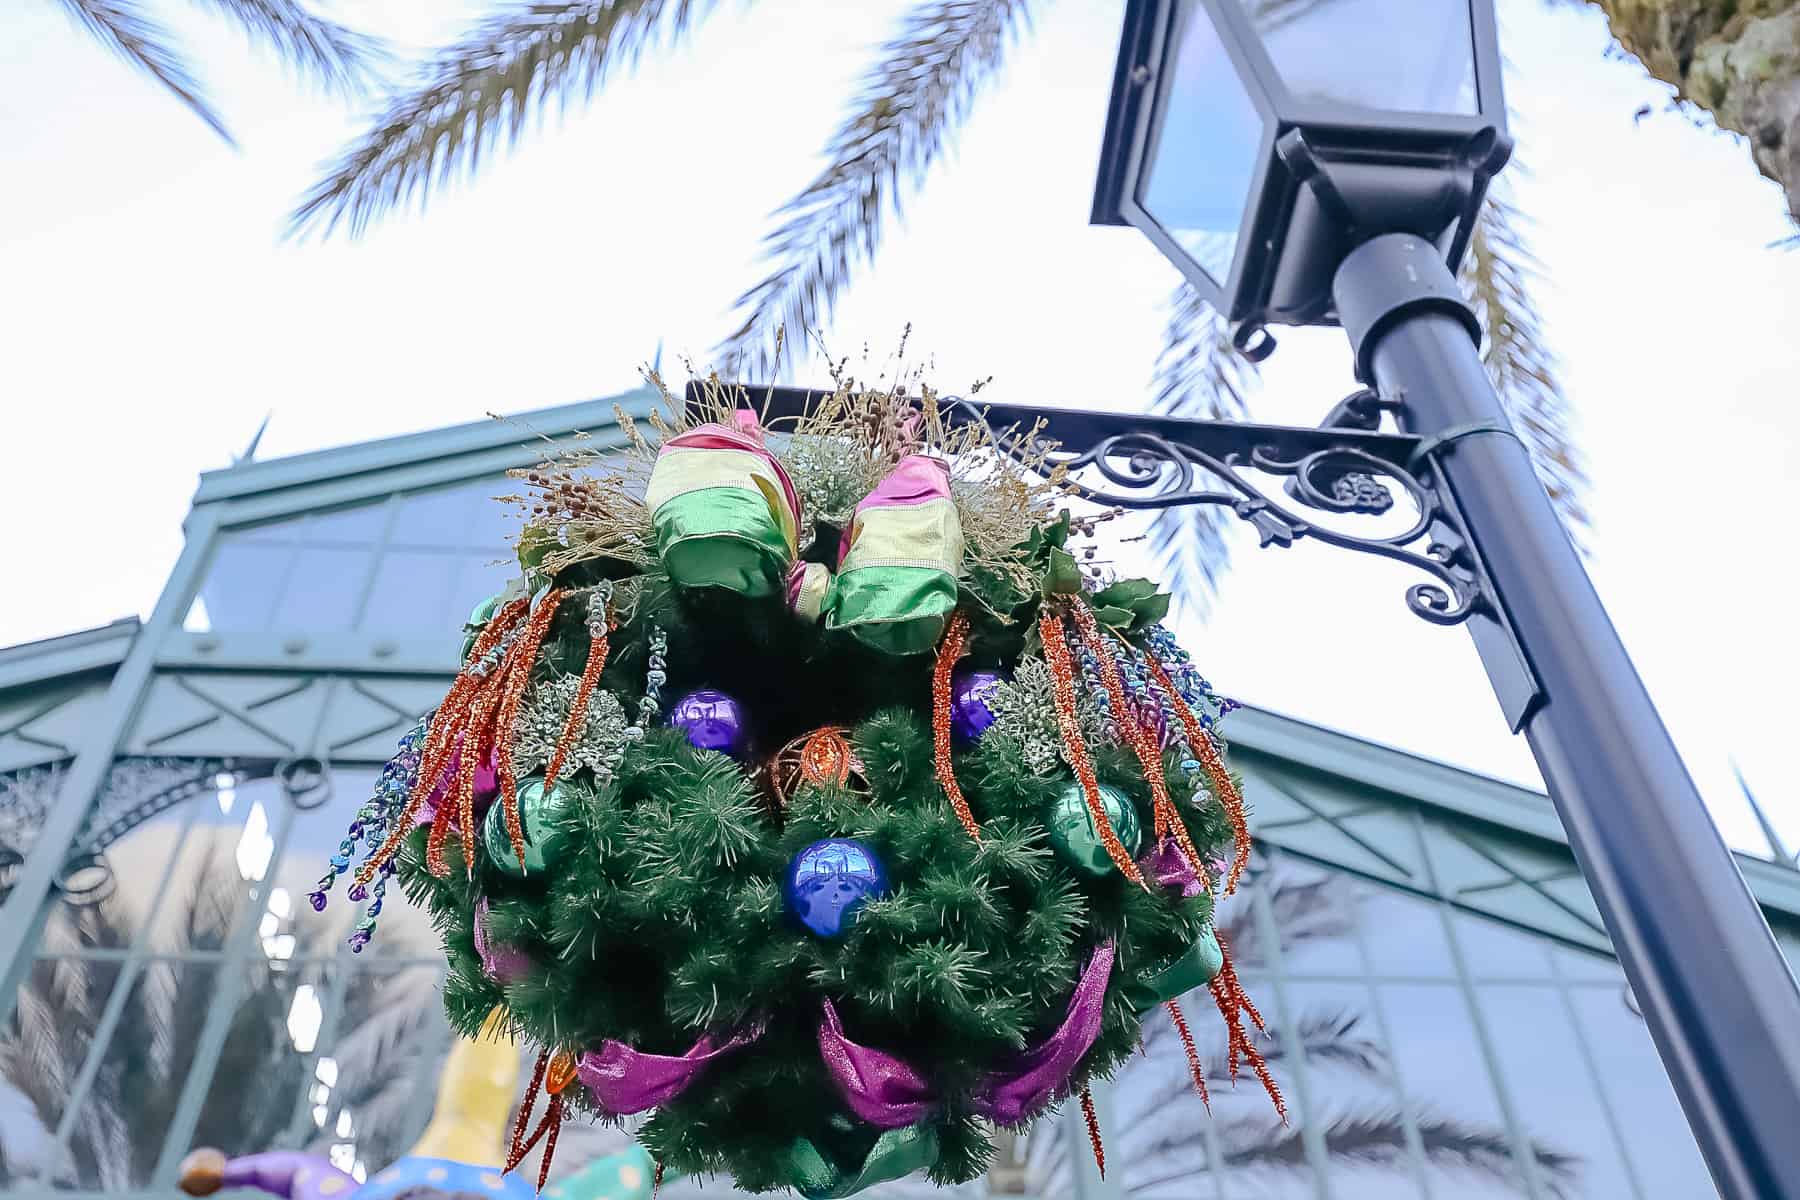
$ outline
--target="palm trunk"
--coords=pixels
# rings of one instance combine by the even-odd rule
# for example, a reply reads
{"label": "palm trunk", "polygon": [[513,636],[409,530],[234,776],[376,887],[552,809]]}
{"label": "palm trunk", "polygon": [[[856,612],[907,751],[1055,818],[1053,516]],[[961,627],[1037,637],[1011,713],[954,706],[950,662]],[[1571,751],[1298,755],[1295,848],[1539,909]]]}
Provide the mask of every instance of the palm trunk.
{"label": "palm trunk", "polygon": [[1747,137],[1756,166],[1785,190],[1791,215],[1800,222],[1800,0],[1589,0],[1606,13],[1614,36],[1657,78],[1676,87],[1680,98],[1710,112],[1720,127]]}

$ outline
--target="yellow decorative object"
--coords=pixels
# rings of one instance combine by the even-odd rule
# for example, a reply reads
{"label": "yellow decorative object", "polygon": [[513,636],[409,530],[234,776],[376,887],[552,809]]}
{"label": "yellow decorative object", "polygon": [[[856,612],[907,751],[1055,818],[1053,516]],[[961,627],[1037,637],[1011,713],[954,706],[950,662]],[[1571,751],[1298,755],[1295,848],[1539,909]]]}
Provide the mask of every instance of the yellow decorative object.
{"label": "yellow decorative object", "polygon": [[519,1052],[511,1037],[502,1031],[500,1008],[494,1009],[477,1040],[459,1039],[451,1050],[440,1078],[432,1119],[408,1156],[453,1160],[476,1166],[504,1167],[506,1159],[505,1133],[520,1075]]}

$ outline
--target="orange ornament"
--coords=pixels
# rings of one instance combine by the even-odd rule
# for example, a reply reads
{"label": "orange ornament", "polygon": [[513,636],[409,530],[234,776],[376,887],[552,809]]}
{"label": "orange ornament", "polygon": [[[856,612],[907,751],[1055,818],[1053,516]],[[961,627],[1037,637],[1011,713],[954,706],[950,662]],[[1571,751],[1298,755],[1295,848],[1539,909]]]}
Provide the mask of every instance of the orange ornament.
{"label": "orange ornament", "polygon": [[864,766],[848,739],[848,727],[834,725],[822,727],[789,742],[770,761],[770,781],[778,801],[784,808],[790,797],[804,786],[828,784],[844,787],[864,784]]}

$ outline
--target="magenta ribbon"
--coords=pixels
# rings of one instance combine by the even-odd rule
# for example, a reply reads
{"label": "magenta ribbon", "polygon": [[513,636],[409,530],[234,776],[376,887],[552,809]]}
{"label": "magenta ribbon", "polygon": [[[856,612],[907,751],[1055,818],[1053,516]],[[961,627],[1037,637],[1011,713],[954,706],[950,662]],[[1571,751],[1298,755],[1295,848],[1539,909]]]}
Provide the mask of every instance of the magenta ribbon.
{"label": "magenta ribbon", "polygon": [[[438,805],[448,794],[460,770],[464,735],[459,732],[451,759],[425,801],[416,812],[413,823],[414,827],[431,824],[435,817]],[[499,789],[497,757],[495,749],[490,747],[488,752],[476,767],[474,783],[474,808],[477,815],[482,815]]]}
{"label": "magenta ribbon", "polygon": [[830,1075],[846,1105],[862,1120],[882,1130],[915,1125],[938,1106],[927,1081],[920,1072],[893,1054],[854,1043],[845,1037],[839,1016],[827,998],[818,1032],[820,1050]]}
{"label": "magenta ribbon", "polygon": [[1152,878],[1158,886],[1167,889],[1178,889],[1182,898],[1194,898],[1206,889],[1177,842],[1171,837],[1163,837],[1152,852],[1139,861],[1140,869]]}
{"label": "magenta ribbon", "polygon": [[1072,995],[1064,1021],[1047,1040],[1019,1055],[1004,1068],[988,1074],[973,1091],[970,1100],[973,1110],[1002,1124],[1014,1124],[1046,1107],[1066,1084],[1080,1060],[1092,1046],[1100,1031],[1106,989],[1116,954],[1112,942],[1097,946]]}
{"label": "magenta ribbon", "polygon": [[703,1035],[684,1056],[669,1056],[644,1053],[613,1039],[605,1042],[599,1051],[589,1051],[578,1060],[578,1076],[607,1116],[631,1115],[668,1103],[691,1085],[712,1061],[759,1038],[763,1030],[759,1024],[718,1042],[711,1034]]}
{"label": "magenta ribbon", "polygon": [[534,964],[530,956],[508,943],[496,943],[491,940],[485,928],[489,908],[486,896],[478,900],[474,913],[473,928],[473,941],[485,974],[495,982],[503,986],[527,974]]}
{"label": "magenta ribbon", "polygon": [[[1061,1026],[1044,1041],[982,1078],[968,1099],[973,1111],[1004,1124],[1014,1124],[1042,1109],[1056,1097],[1100,1033],[1105,993],[1116,954],[1112,942],[1097,946],[1076,987]],[[893,1129],[915,1124],[938,1106],[923,1073],[892,1054],[854,1043],[845,1037],[836,1011],[827,999],[819,1031],[821,1053],[837,1091],[855,1115],[878,1128]]]}

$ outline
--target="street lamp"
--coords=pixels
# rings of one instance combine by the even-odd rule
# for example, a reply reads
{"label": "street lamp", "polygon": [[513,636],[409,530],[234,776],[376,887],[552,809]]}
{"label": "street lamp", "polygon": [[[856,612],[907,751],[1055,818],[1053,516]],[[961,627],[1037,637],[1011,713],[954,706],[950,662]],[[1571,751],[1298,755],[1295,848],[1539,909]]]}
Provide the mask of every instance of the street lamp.
{"label": "street lamp", "polygon": [[[1302,534],[1439,570],[1451,591],[1414,588],[1414,611],[1444,623],[1467,621],[1512,729],[1525,734],[1714,1181],[1725,1200],[1792,1200],[1800,1195],[1800,991],[1630,662],[1490,383],[1477,350],[1482,331],[1453,277],[1488,183],[1509,155],[1492,0],[1128,0],[1092,220],[1141,228],[1232,326],[1236,345],[1253,358],[1273,349],[1265,324],[1342,324],[1351,342],[1358,377],[1373,388],[1338,407],[1323,430],[1230,431],[1224,423],[1084,414],[1063,424],[1076,435],[1076,465],[1094,465],[1125,491],[1146,486],[1172,463],[1181,485],[1142,506],[1230,502],[1244,518]],[[1246,466],[1290,474],[1290,493],[1309,507],[1361,512],[1344,464],[1396,479],[1424,509],[1432,543],[1423,557],[1399,551],[1394,540],[1332,536],[1247,491],[1237,472]],[[1196,466],[1221,477],[1234,493],[1194,490],[1187,479]],[[1401,432],[1376,431],[1391,412]]]}
{"label": "street lamp", "polygon": [[1429,242],[1452,269],[1460,261],[1489,181],[1510,156],[1492,7],[1463,0],[1200,0],[1130,5],[1106,129],[1092,221],[1137,226],[1175,263],[1202,297],[1232,323],[1239,351],[1258,359],[1274,348],[1265,325],[1333,322],[1332,271],[1350,248],[1371,233],[1405,232]]}

